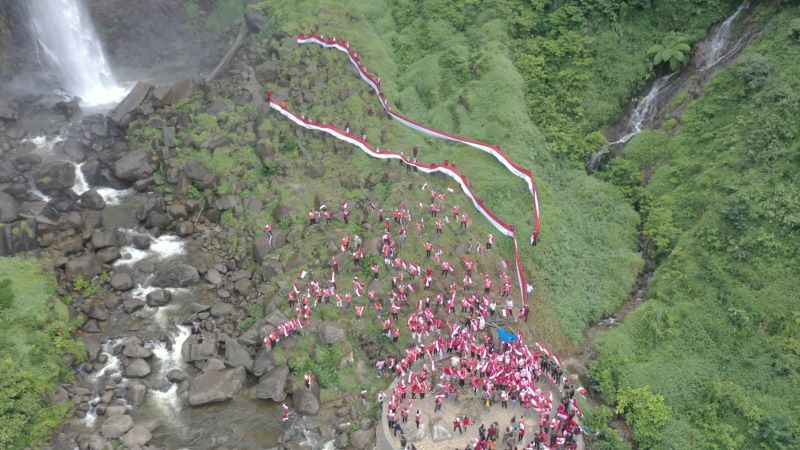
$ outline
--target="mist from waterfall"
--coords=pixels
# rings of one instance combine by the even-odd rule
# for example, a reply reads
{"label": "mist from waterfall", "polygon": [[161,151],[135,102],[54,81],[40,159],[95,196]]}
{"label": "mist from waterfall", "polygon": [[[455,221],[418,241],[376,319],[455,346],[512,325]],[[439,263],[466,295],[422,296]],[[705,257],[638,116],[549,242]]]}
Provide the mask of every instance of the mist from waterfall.
{"label": "mist from waterfall", "polygon": [[60,81],[64,90],[69,94],[81,97],[83,105],[94,106],[115,104],[126,95],[127,89],[117,84],[105,55],[100,41],[88,14],[79,0],[30,0],[28,5],[31,16],[31,24],[36,37],[40,51],[44,54],[48,64]]}

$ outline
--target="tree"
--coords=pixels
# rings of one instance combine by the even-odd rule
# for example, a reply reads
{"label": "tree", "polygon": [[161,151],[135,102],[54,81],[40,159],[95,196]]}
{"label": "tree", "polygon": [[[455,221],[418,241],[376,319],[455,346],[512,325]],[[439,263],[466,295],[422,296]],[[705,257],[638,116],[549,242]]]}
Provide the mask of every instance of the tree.
{"label": "tree", "polygon": [[635,439],[643,448],[654,448],[660,441],[660,430],[671,417],[671,408],[666,404],[663,396],[653,393],[648,386],[639,388],[623,388],[618,392],[616,413],[625,413],[627,422],[633,427]]}
{"label": "tree", "polygon": [[651,46],[648,51],[648,57],[652,59],[652,64],[657,67],[667,65],[671,71],[676,71],[687,62],[689,53],[691,52],[691,47],[687,42],[687,38],[682,35],[674,33],[670,33],[663,38],[661,43]]}

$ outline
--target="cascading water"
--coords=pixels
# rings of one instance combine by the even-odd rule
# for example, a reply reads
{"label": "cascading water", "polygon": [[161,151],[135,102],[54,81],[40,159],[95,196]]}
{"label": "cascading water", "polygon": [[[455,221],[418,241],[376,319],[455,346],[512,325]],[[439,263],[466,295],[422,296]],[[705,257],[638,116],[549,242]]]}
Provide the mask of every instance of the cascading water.
{"label": "cascading water", "polygon": [[72,189],[77,195],[81,195],[91,189],[83,173],[82,168],[83,164],[74,164],[75,170],[75,182]]}
{"label": "cascading water", "polygon": [[745,1],[739,6],[735,12],[720,25],[708,43],[707,52],[705,59],[705,64],[701,65],[701,70],[706,70],[714,66],[731,54],[736,50],[735,48],[726,53],[723,53],[729,42],[731,27],[733,23],[740,13],[749,7],[749,2]]}
{"label": "cascading water", "polygon": [[587,166],[592,173],[598,170],[603,159],[610,147],[626,144],[631,139],[642,131],[642,127],[650,120],[654,117],[657,111],[657,101],[662,90],[675,74],[671,74],[659,78],[654,82],[647,94],[640,100],[635,108],[630,115],[628,121],[625,134],[615,141],[601,147],[590,160]]}
{"label": "cascading water", "polygon": [[90,19],[79,0],[30,0],[29,5],[33,29],[39,45],[49,64],[63,84],[63,88],[70,94],[79,96],[85,105],[96,106],[116,103],[126,95],[127,90],[117,84],[104,54],[103,49]]}

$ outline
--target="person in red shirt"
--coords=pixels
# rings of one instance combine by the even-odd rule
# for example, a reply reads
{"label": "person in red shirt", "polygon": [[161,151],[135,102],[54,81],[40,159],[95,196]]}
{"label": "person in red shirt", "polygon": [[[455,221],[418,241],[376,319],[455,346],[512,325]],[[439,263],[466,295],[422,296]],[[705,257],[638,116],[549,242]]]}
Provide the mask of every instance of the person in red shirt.
{"label": "person in red shirt", "polygon": [[325,209],[324,216],[325,220],[328,225],[331,221],[332,216],[331,215],[330,211],[326,210]]}
{"label": "person in red shirt", "polygon": [[316,222],[316,216],[315,211],[310,211],[308,215],[309,221],[309,225],[314,225]]}
{"label": "person in red shirt", "polygon": [[343,219],[345,224],[346,224],[350,223],[348,222],[350,213],[347,209],[344,209],[342,213],[343,215]]}
{"label": "person in red shirt", "polygon": [[492,234],[493,233],[489,233],[487,237],[487,239],[486,250],[489,251],[492,249],[492,246],[494,242],[494,238]]}
{"label": "person in red shirt", "polygon": [[273,244],[273,228],[272,224],[267,224],[265,227],[265,231],[268,236],[269,240],[269,245],[272,246]]}
{"label": "person in red shirt", "polygon": [[429,242],[426,242],[425,246],[426,254],[427,257],[430,257],[433,249],[433,244]]}
{"label": "person in red shirt", "polygon": [[461,221],[460,228],[464,228],[465,229],[467,228],[468,216],[467,214],[462,214],[461,217]]}
{"label": "person in red shirt", "polygon": [[437,218],[435,222],[435,225],[437,234],[442,234],[442,232],[443,224],[441,220]]}

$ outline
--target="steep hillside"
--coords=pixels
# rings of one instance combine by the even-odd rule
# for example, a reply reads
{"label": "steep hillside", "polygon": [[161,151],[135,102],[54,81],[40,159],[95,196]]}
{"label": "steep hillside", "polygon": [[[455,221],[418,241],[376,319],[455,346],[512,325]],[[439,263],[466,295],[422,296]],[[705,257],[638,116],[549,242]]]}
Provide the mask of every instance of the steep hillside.
{"label": "steep hillside", "polygon": [[[800,10],[794,7],[776,13],[775,7],[761,7],[755,11],[764,21],[773,14],[762,34],[726,70],[719,72],[708,85],[703,96],[687,106],[675,129],[656,130],[637,137],[622,156],[608,166],[606,176],[622,186],[644,214],[644,233],[655,242],[654,254],[662,264],[653,276],[646,304],[629,316],[620,327],[609,332],[599,347],[599,363],[591,372],[605,398],[627,414],[638,442],[646,448],[797,448],[800,413],[797,408],[800,347],[800,298],[795,287],[800,283],[798,233],[800,226],[800,179],[797,174],[800,152],[797,139],[800,77],[796,69],[800,63]],[[650,394],[648,403],[627,400],[634,394]]]}

